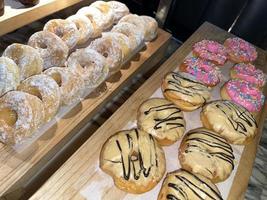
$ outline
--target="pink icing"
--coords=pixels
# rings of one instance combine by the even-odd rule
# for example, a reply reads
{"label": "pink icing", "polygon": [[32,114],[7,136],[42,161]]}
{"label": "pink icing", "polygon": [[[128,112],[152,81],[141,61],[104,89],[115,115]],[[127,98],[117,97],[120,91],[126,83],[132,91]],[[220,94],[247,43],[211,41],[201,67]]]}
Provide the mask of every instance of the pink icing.
{"label": "pink icing", "polygon": [[186,66],[186,72],[194,76],[199,81],[209,86],[213,86],[217,85],[220,81],[219,76],[219,72],[215,69],[215,65],[212,63],[203,59],[194,57],[190,57],[185,60],[184,63]]}
{"label": "pink icing", "polygon": [[229,80],[226,84],[226,89],[227,93],[233,101],[241,105],[251,112],[256,112],[260,111],[264,103],[265,98],[261,91],[250,83],[246,81],[237,79],[231,79],[233,80]]}
{"label": "pink icing", "polygon": [[256,85],[258,87],[263,87],[265,83],[266,79],[265,75],[264,74],[261,70],[257,69],[256,68],[255,66],[249,63],[247,64],[243,63],[239,63],[234,66],[232,70],[236,73],[236,77],[240,79],[245,80],[251,83]]}
{"label": "pink icing", "polygon": [[225,46],[227,47],[227,51],[229,54],[233,54],[234,56],[239,57],[244,61],[242,62],[249,62],[254,61],[257,57],[257,52],[255,48],[250,44],[244,40],[240,38],[236,37],[234,38],[228,38],[225,42]]}
{"label": "pink icing", "polygon": [[193,45],[193,51],[200,57],[204,59],[218,63],[219,65],[223,65],[226,61],[227,57],[227,52],[225,47],[217,42],[209,40],[203,40],[199,42]]}

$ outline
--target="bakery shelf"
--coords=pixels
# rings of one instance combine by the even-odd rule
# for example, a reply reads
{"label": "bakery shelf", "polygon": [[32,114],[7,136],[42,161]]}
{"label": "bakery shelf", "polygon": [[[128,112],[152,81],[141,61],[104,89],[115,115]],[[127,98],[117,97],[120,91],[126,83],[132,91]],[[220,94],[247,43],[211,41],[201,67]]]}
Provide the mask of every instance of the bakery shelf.
{"label": "bakery shelf", "polygon": [[[128,194],[116,188],[110,180],[103,180],[103,172],[98,168],[100,151],[103,144],[108,137],[127,126],[129,122],[135,120],[138,108],[142,102],[148,98],[158,89],[165,74],[170,71],[175,69],[191,51],[193,44],[203,39],[210,39],[222,42],[231,35],[225,31],[206,22],[152,75],[113,115],[70,157],[59,169],[31,198],[32,200],[39,199],[84,199],[81,193],[87,186],[92,186],[96,196],[90,193],[95,199],[123,199]],[[260,117],[258,133],[253,142],[246,146],[243,152],[237,172],[232,185],[228,199],[240,199],[245,193],[254,162],[257,146],[260,138],[263,125],[263,120],[267,113],[267,103],[265,102],[263,112]],[[264,66],[266,63],[266,52],[258,48],[258,57],[256,64],[260,68],[266,72],[267,70]],[[134,196],[127,196],[129,199]]]}
{"label": "bakery shelf", "polygon": [[19,3],[19,2],[12,0],[5,0],[5,11],[4,15],[0,17],[0,36],[10,32],[30,23],[36,20],[40,19],[53,13],[73,5],[81,2],[86,3],[87,3],[88,6],[94,0],[40,0],[39,4],[33,7],[26,7]]}
{"label": "bakery shelf", "polygon": [[119,93],[121,89],[129,84],[132,78],[139,73],[145,73],[158,63],[163,57],[168,45],[171,35],[163,30],[159,29],[158,36],[155,40],[149,43],[127,63],[123,66],[121,71],[106,81],[104,89],[101,93],[90,95],[77,105],[44,134],[43,133],[42,137],[21,153],[18,153],[10,147],[0,144],[0,167],[1,171],[0,176],[0,197],[15,196],[20,196],[15,193],[22,193],[27,182],[32,179],[34,175],[44,170],[45,164],[57,155],[62,148],[67,148],[67,145],[79,132],[93,116],[97,114],[100,109],[117,94]]}

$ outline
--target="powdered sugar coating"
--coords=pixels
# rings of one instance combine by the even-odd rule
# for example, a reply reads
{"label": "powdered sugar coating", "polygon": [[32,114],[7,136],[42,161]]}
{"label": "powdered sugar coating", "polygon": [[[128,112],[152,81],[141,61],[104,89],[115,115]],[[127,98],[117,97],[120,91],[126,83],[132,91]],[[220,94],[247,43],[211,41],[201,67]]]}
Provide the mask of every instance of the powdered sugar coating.
{"label": "powdered sugar coating", "polygon": [[195,79],[203,83],[208,86],[213,86],[217,85],[220,81],[220,72],[215,68],[216,66],[212,63],[206,60],[199,58],[193,57],[189,57],[191,58],[187,58],[183,63],[186,67],[185,68],[185,72],[187,72],[197,78]]}
{"label": "powdered sugar coating", "polygon": [[128,15],[130,13],[128,7],[124,4],[120,2],[116,1],[109,1],[106,3],[110,6],[114,13],[114,23],[117,23],[120,19],[126,15]]}
{"label": "powdered sugar coating", "polygon": [[139,16],[135,14],[129,14],[125,16],[120,19],[118,23],[119,24],[123,22],[131,23],[132,24],[136,26],[137,28],[138,26],[139,32],[140,30],[143,36],[144,37],[145,37],[146,31],[146,25],[144,20]]}
{"label": "powdered sugar coating", "polygon": [[228,81],[225,85],[226,91],[230,98],[235,102],[243,106],[248,110],[251,112],[256,112],[260,111],[264,103],[265,98],[261,91],[250,83],[246,81],[237,79],[233,79]]}
{"label": "powdered sugar coating", "polygon": [[20,76],[19,69],[15,62],[9,58],[5,57],[0,57],[0,96],[9,91],[12,90],[16,89],[18,85],[20,80]]}
{"label": "powdered sugar coating", "polygon": [[27,88],[26,91],[25,91],[25,87],[32,87],[36,88],[39,92],[41,96],[41,99],[43,103],[45,110],[45,121],[49,121],[57,112],[59,108],[60,102],[60,91],[59,87],[55,81],[51,77],[44,74],[38,74],[40,75],[35,75],[30,77],[22,82],[18,89],[23,91],[27,92]]}
{"label": "powdered sugar coating", "polygon": [[153,18],[149,16],[140,16],[140,18],[144,21],[145,25],[145,41],[151,41],[156,38],[158,31],[158,25],[157,21]]}
{"label": "powdered sugar coating", "polygon": [[258,87],[263,87],[266,81],[266,75],[261,71],[263,70],[258,69],[253,65],[249,63],[248,64],[244,63],[239,63],[234,66],[231,71],[231,76],[233,76],[236,78],[248,81],[249,82],[256,85]]}
{"label": "powdered sugar coating", "polygon": [[86,87],[92,88],[96,88],[99,85],[106,79],[108,75],[109,69],[108,65],[106,63],[106,58],[93,49],[85,48],[87,49],[79,49],[72,53],[69,57],[67,61],[67,67],[73,71],[78,73],[82,77],[85,82]]}
{"label": "powdered sugar coating", "polygon": [[15,43],[13,43],[7,47],[3,53],[3,56],[8,57],[14,61],[18,66],[20,71],[20,80],[23,80],[30,76],[41,73],[43,69],[43,60],[40,55],[38,51],[32,47],[27,45]]}
{"label": "powdered sugar coating", "polygon": [[203,40],[201,41],[196,43],[193,47],[193,53],[200,57],[201,58],[214,62],[215,64],[222,65],[226,62],[227,58],[227,52],[225,47],[217,42],[209,40]]}
{"label": "powdered sugar coating", "polygon": [[0,140],[5,143],[9,143],[18,144],[22,142],[25,138],[29,137],[43,124],[45,115],[44,111],[44,107],[42,101],[36,97],[27,93],[19,91],[10,91],[3,96],[0,100],[0,110],[6,108],[7,108],[15,112],[17,116],[17,120],[13,126],[10,126],[3,121],[5,120],[1,120],[0,126],[2,130],[0,132]]}
{"label": "powdered sugar coating", "polygon": [[238,59],[236,60],[241,60],[241,62],[250,62],[254,61],[257,57],[257,52],[255,48],[250,44],[241,38],[236,37],[234,38],[229,38],[225,41],[224,45],[225,45],[230,56],[236,57]]}
{"label": "powdered sugar coating", "polygon": [[78,29],[77,29],[75,24],[71,21],[70,20],[58,19],[52,19],[46,23],[43,30],[46,31],[52,32],[53,33],[60,37],[66,44],[69,48],[70,49],[74,48],[78,41],[80,36]]}
{"label": "powdered sugar coating", "polygon": [[33,34],[29,39],[28,44],[38,50],[44,62],[44,66],[43,64],[44,69],[47,69],[51,67],[58,66],[64,66],[68,53],[69,50],[67,45],[56,35],[55,34],[48,31],[41,31]]}

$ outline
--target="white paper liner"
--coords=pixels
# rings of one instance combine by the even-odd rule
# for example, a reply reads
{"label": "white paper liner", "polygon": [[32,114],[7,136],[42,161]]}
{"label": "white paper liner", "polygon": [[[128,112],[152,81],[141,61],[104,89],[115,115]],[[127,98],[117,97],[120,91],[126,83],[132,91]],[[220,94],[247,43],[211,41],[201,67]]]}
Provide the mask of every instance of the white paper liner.
{"label": "white paper liner", "polygon": [[[108,199],[107,197],[103,198],[108,191],[114,189],[115,186],[111,177],[103,172],[99,167],[99,162],[96,166],[97,174],[97,178],[90,181],[90,184],[83,188],[80,192],[82,196],[89,200],[95,200]],[[229,178],[223,182],[216,184],[223,198],[223,199],[227,199],[237,170],[244,147],[244,146],[232,145],[233,153],[235,157],[235,166]],[[170,146],[163,147],[165,153],[166,159],[166,172],[171,172],[181,168],[178,158],[178,149],[180,145],[181,139],[174,144]],[[211,100],[216,100],[221,99],[220,93],[220,89],[226,81],[230,79],[229,72],[230,69],[234,64],[228,61],[224,66],[218,67],[222,74],[221,82],[211,90]],[[145,193],[137,195],[136,194],[124,193],[126,194],[123,200],[156,200],[158,196],[161,186],[166,174],[165,174],[163,178],[160,183],[156,185],[156,187],[149,191]],[[186,132],[190,130],[195,128],[202,127],[202,124],[200,120],[200,114],[201,108],[200,108],[192,112],[184,112],[184,116],[186,123]],[[122,130],[130,129],[136,127],[136,120],[134,121],[129,121],[128,123]],[[160,87],[152,95],[150,98],[157,97],[164,98]],[[192,56],[191,52],[186,58]],[[179,71],[177,69],[173,71]],[[112,197],[109,198],[112,199]]]}

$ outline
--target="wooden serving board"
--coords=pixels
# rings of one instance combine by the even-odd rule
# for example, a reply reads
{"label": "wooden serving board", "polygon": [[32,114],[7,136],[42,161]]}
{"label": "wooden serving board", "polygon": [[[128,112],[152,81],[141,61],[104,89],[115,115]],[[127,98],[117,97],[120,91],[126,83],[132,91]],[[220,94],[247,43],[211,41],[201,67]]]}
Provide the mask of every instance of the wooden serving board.
{"label": "wooden serving board", "polygon": [[100,87],[102,92],[94,92],[91,94],[69,112],[35,142],[29,147],[19,154],[10,147],[0,144],[0,197],[9,196],[13,193],[20,192],[28,181],[36,174],[45,169],[43,169],[46,163],[56,156],[62,148],[66,148],[66,144],[70,142],[72,138],[77,137],[77,134],[93,116],[125,86],[126,86],[137,73],[144,73],[149,70],[159,62],[163,57],[168,45],[171,35],[163,30],[159,29],[158,36],[155,40],[149,43],[138,53],[134,56],[132,60],[124,65],[121,71],[110,78],[103,84]]}
{"label": "wooden serving board", "polygon": [[[219,28],[208,23],[204,23],[165,63],[123,104],[91,137],[85,142],[40,189],[30,199],[40,199],[85,199],[81,193],[93,183],[103,184],[106,191],[100,194],[101,198],[106,200],[131,199],[126,193],[109,184],[111,178],[103,180],[103,173],[99,168],[99,157],[101,148],[106,139],[116,132],[125,128],[129,121],[134,121],[136,117],[138,108],[142,102],[148,98],[159,88],[164,75],[168,72],[177,68],[177,67],[191,51],[193,44],[203,39],[211,39],[222,43],[227,38],[232,35]],[[237,172],[232,185],[228,199],[242,199],[247,187],[248,182],[250,177],[256,153],[257,146],[260,138],[263,125],[263,120],[266,115],[267,104],[265,102],[264,109],[266,111],[261,113],[258,133],[255,139],[247,146],[244,149]],[[258,48],[258,58],[256,62],[257,66],[266,72],[266,67],[264,70],[264,65],[266,65],[266,52]],[[89,199],[99,200],[99,196],[97,187],[90,189]]]}

